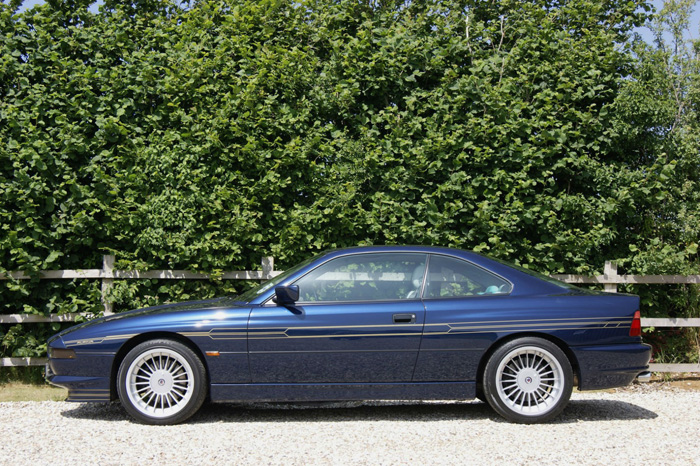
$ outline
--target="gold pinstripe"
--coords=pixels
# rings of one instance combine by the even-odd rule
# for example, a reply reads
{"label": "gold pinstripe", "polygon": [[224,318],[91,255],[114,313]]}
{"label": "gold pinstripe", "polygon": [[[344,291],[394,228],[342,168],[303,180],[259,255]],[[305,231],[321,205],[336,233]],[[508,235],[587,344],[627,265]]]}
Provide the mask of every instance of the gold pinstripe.
{"label": "gold pinstripe", "polygon": [[[374,325],[359,325],[349,326],[345,325],[333,326],[317,326],[297,327],[293,328],[314,329],[322,329],[345,328],[365,328],[398,327],[409,327],[422,326],[424,324],[414,323],[412,324],[396,324]],[[284,327],[257,327],[263,329],[286,328]],[[256,327],[251,327],[252,331],[256,329]]]}
{"label": "gold pinstripe", "polygon": [[[574,319],[563,318],[559,319],[492,321],[425,324],[425,327],[448,327],[447,331],[425,331],[426,335],[466,334],[517,330],[525,328],[532,331],[582,330],[605,329],[612,329],[631,324],[631,319],[614,319],[609,321],[591,320],[596,318],[586,318]],[[370,337],[401,336],[416,336],[416,333],[395,332],[391,333],[354,333],[311,335],[291,335],[287,332],[326,329],[345,329],[415,327],[423,327],[423,324],[406,324],[402,325],[382,325],[334,326],[282,327],[252,327],[246,338],[251,339],[296,339],[319,338]],[[244,329],[213,329],[208,332],[182,332],[180,335],[194,337],[208,337],[215,340],[238,339],[245,339],[248,332]],[[496,323],[505,325],[484,325]],[[222,335],[236,336],[227,338]],[[254,330],[268,330],[257,332]]]}
{"label": "gold pinstripe", "polygon": [[127,339],[132,338],[138,334],[125,334],[121,335],[113,335],[104,337],[87,339],[65,341],[66,346],[74,345],[75,346],[98,344],[102,343],[105,341],[113,341]]}
{"label": "gold pinstripe", "polygon": [[[507,320],[485,321],[473,322],[475,321],[450,323],[431,323],[425,324],[426,326],[449,325],[472,324],[476,323],[481,324],[495,323],[524,322],[545,322],[549,321],[553,322],[568,321],[573,321],[585,323],[585,321],[592,321],[601,318],[599,317],[579,317],[575,318],[565,318],[543,319],[529,319]],[[611,321],[631,322],[631,318],[612,318]]]}
{"label": "gold pinstripe", "polygon": [[[584,324],[582,325],[591,324],[604,324],[602,328],[616,328],[625,323],[631,324],[631,320],[627,321],[599,322],[550,322],[552,323],[541,322],[518,324],[517,327],[550,326]],[[490,329],[509,328],[517,326],[513,324],[507,325],[473,325],[461,327],[456,327],[460,324],[441,324],[447,326],[452,330]],[[613,323],[615,327],[608,327]],[[591,328],[590,326],[585,328]]]}
{"label": "gold pinstripe", "polygon": [[[181,336],[209,338],[213,340],[262,339],[291,339],[324,338],[405,336],[417,336],[416,332],[372,333],[354,333],[311,335],[291,335],[287,332],[296,331],[338,329],[352,329],[413,328],[417,327],[426,328],[424,334],[432,336],[437,335],[448,335],[467,334],[518,330],[525,329],[533,331],[585,330],[604,329],[614,329],[631,324],[632,320],[627,318],[612,319],[608,321],[601,321],[599,317],[580,318],[534,319],[468,322],[413,324],[364,325],[346,326],[271,327],[233,328],[212,329],[208,331],[179,332]],[[98,344],[108,341],[126,340],[137,334],[123,334],[91,339],[65,341],[66,346],[76,346]],[[429,331],[428,327],[447,327],[442,331]]]}
{"label": "gold pinstripe", "polygon": [[[600,326],[596,327],[587,326],[585,327],[563,327],[557,328],[553,327],[543,328],[529,328],[526,330],[535,331],[549,331],[572,330],[581,330],[604,329],[611,329],[611,327]],[[483,330],[461,331],[436,332],[432,332],[425,334],[430,336],[437,335],[444,335],[469,334],[480,333],[495,332],[496,330],[487,329],[487,331]],[[501,329],[497,331],[512,331],[521,329],[521,327],[513,327],[506,330]]]}

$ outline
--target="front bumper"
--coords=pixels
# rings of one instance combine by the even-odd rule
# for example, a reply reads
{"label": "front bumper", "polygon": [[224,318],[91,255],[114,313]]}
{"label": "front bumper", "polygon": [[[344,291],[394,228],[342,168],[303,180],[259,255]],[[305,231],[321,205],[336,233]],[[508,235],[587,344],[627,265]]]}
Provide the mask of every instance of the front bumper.
{"label": "front bumper", "polygon": [[45,379],[51,384],[67,389],[68,395],[66,401],[77,402],[109,402],[112,398],[110,379],[111,367],[115,355],[108,353],[78,353],[75,358],[50,358],[45,368]]}
{"label": "front bumper", "polygon": [[47,363],[46,376],[46,380],[53,385],[59,386],[68,390],[68,398],[64,401],[75,402],[109,402],[111,399],[111,392],[109,386],[110,381],[108,377],[89,377],[59,376],[51,373],[49,365]]}
{"label": "front bumper", "polygon": [[51,384],[68,390],[68,397],[65,401],[74,401],[78,402],[93,401],[110,401],[112,397],[109,388],[109,377],[79,377],[54,374],[49,361],[46,365],[46,381]]}

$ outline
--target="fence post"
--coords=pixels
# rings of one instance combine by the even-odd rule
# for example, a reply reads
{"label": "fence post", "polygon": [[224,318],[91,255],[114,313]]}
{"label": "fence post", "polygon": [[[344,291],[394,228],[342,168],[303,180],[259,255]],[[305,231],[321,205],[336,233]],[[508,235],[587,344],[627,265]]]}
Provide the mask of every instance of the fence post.
{"label": "fence post", "polygon": [[[606,280],[615,279],[618,277],[617,270],[617,263],[610,261],[605,261],[604,270],[604,276]],[[617,283],[605,283],[604,286],[604,291],[607,292],[617,293]]]}
{"label": "fence post", "polygon": [[113,314],[113,308],[112,303],[107,300],[107,295],[114,281],[114,275],[113,271],[115,262],[115,255],[104,255],[103,258],[101,289],[101,300],[104,307],[104,316]]}
{"label": "fence post", "polygon": [[274,270],[274,257],[268,256],[262,258],[262,281],[266,281],[272,278],[272,273]]}

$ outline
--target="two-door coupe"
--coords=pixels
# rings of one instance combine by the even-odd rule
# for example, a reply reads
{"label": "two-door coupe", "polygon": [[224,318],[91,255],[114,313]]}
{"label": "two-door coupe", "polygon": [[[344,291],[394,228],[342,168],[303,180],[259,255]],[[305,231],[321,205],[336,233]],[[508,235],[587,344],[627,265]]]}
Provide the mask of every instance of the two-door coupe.
{"label": "two-door coupe", "polygon": [[442,248],[393,246],[353,248],[324,252],[238,297],[158,306],[104,317],[66,329],[49,339],[47,380],[68,389],[68,402],[105,402],[118,398],[135,420],[152,424],[175,424],[191,417],[207,398],[213,402],[280,401],[482,399],[510,421],[529,423],[547,421],[558,415],[568,403],[574,384],[582,391],[624,386],[649,369],[650,347],[642,343],[638,296],[587,291],[468,251]]}

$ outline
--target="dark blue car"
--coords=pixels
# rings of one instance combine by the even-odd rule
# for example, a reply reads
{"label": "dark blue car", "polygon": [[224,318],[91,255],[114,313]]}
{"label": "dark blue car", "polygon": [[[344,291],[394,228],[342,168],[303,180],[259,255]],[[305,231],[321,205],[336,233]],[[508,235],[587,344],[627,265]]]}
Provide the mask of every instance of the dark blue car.
{"label": "dark blue car", "polygon": [[175,424],[191,417],[207,398],[215,402],[277,401],[481,399],[510,421],[529,423],[551,420],[565,408],[575,384],[582,391],[624,386],[649,369],[650,347],[642,343],[638,296],[587,291],[468,251],[430,247],[390,247],[354,248],[325,252],[238,297],[152,307],[102,318],[69,328],[49,339],[48,381],[68,389],[68,402],[106,402],[117,398],[136,420],[151,424]]}

